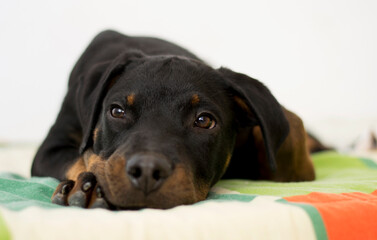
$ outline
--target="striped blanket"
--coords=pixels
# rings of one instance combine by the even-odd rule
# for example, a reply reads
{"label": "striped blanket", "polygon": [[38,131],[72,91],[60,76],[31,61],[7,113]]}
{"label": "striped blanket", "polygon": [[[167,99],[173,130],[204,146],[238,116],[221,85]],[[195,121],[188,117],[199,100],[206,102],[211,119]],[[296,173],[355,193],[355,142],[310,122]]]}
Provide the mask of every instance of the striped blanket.
{"label": "striped blanket", "polygon": [[125,211],[115,212],[99,209],[89,210],[72,207],[61,207],[50,203],[50,197],[58,183],[54,178],[26,178],[10,173],[0,173],[0,239],[171,239],[377,239],[377,163],[371,159],[346,156],[333,152],[326,152],[313,155],[318,180],[311,182],[289,183],[277,183],[265,181],[221,180],[211,191],[207,200],[188,206],[181,206],[166,210],[147,209],[136,211]]}

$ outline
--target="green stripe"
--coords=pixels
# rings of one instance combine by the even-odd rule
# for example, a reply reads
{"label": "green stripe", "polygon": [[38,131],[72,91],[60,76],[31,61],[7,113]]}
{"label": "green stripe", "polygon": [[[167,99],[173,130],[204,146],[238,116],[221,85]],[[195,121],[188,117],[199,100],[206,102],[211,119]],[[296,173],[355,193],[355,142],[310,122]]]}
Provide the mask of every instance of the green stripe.
{"label": "green stripe", "polygon": [[244,202],[251,202],[255,197],[256,199],[256,195],[237,194],[218,194],[211,192],[210,192],[207,198],[207,200],[226,201],[232,200]]}
{"label": "green stripe", "polygon": [[364,158],[360,158],[360,159],[368,168],[377,169],[377,163],[370,159]]}
{"label": "green stripe", "polygon": [[316,236],[317,240],[326,240],[328,239],[326,229],[322,220],[322,218],[320,214],[317,209],[313,206],[308,204],[299,203],[295,203],[289,202],[284,199],[278,199],[280,200],[276,200],[276,202],[296,206],[302,208],[307,213],[311,220]]}
{"label": "green stripe", "polygon": [[206,200],[195,203],[192,205],[200,205],[209,202],[214,202],[212,201],[219,202],[238,201],[243,202],[250,202],[258,196],[254,195],[238,194],[219,194],[212,192],[210,192],[207,197]]}
{"label": "green stripe", "polygon": [[303,182],[282,182],[260,181],[256,181],[233,179],[222,180],[215,186],[246,194],[258,195],[281,196],[279,197],[289,196],[304,195],[313,192],[336,193],[356,192],[370,193],[376,190],[377,178],[377,164],[370,160],[347,156],[334,152],[317,153],[312,155],[313,162],[315,166],[316,174],[316,180]]}
{"label": "green stripe", "polygon": [[3,240],[10,240],[11,238],[10,232],[9,231],[1,215],[0,216],[0,239]]}

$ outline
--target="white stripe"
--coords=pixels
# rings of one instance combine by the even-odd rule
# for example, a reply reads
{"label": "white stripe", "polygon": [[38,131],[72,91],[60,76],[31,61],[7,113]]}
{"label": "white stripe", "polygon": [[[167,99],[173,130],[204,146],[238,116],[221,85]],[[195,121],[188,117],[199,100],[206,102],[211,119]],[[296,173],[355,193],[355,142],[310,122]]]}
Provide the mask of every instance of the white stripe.
{"label": "white stripe", "polygon": [[88,210],[69,208],[51,210],[32,207],[19,212],[7,210],[3,208],[0,209],[5,221],[10,229],[13,239],[49,239],[83,239],[125,239],[132,240],[165,239],[163,240],[176,239],[184,240],[193,239],[197,240],[204,239],[214,239],[218,240],[227,239],[303,239],[307,240],[315,239],[315,234],[310,220],[306,213],[301,208],[276,202],[270,197],[258,197],[250,203],[238,202],[208,202],[198,205],[177,207],[169,210],[153,210],[114,212],[99,209],[93,210]]}

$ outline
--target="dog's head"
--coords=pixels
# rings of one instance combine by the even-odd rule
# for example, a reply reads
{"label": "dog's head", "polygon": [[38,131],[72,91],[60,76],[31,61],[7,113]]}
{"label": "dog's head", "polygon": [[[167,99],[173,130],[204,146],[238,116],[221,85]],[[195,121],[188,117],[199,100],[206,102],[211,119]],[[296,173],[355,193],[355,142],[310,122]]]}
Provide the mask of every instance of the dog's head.
{"label": "dog's head", "polygon": [[223,68],[216,70],[196,60],[173,56],[145,56],[142,52],[123,52],[116,60],[95,66],[82,79],[77,91],[78,108],[83,130],[83,141],[80,149],[89,168],[96,176],[105,193],[106,198],[114,205],[121,208],[169,208],[177,205],[193,203],[205,199],[209,190],[224,174],[235,150],[236,140],[243,128],[257,125],[261,127],[268,159],[273,169],[276,151],[288,133],[288,124],[278,103],[265,86],[256,80]]}

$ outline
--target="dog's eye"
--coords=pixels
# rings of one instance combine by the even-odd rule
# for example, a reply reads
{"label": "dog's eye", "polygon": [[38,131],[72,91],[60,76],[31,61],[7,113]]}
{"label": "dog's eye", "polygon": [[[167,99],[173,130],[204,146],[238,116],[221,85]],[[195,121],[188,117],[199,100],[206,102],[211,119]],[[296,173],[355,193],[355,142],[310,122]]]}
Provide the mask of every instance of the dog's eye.
{"label": "dog's eye", "polygon": [[216,121],[215,121],[213,116],[207,113],[206,114],[202,114],[198,116],[194,123],[194,126],[197,127],[207,129],[213,129],[216,125]]}
{"label": "dog's eye", "polygon": [[125,118],[125,111],[119,106],[112,106],[111,109],[111,116],[115,118]]}

